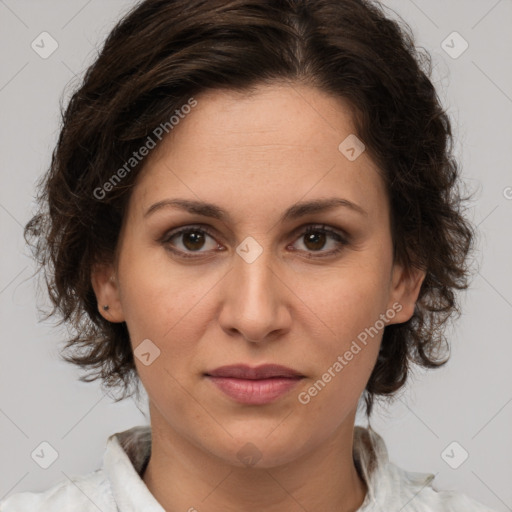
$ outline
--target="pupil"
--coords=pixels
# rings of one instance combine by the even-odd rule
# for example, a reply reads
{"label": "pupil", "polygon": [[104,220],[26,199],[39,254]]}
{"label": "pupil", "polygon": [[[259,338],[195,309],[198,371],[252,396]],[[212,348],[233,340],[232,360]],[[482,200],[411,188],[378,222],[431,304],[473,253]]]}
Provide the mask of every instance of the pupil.
{"label": "pupil", "polygon": [[[201,234],[197,232],[192,232],[190,233],[186,233],[185,235],[184,244],[187,248],[188,249],[192,250],[196,249],[200,249],[202,245],[202,242],[204,242],[204,236]],[[192,241],[192,244],[188,243],[188,241]]]}
{"label": "pupil", "polygon": [[323,233],[310,233],[305,236],[307,236],[307,240],[306,244],[307,246],[309,242],[313,242],[313,247],[309,246],[308,247],[312,249],[316,249],[317,250],[322,248],[325,242],[325,234]]}

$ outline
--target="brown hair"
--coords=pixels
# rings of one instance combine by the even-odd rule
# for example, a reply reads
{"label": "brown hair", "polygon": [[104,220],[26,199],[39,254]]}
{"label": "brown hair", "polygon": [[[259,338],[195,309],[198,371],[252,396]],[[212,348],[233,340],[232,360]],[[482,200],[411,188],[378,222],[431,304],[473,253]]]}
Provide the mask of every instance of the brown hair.
{"label": "brown hair", "polygon": [[[145,0],[133,8],[110,33],[98,57],[88,71],[62,115],[62,127],[50,168],[40,184],[39,211],[26,226],[25,234],[44,273],[54,310],[73,329],[73,335],[67,342],[65,360],[96,371],[80,379],[87,382],[100,378],[107,388],[122,387],[126,398],[130,383],[139,384],[126,324],[108,322],[100,315],[91,283],[91,269],[96,262],[112,261],[130,193],[144,164],[125,165],[159,125],[169,127],[169,118],[199,92],[217,88],[248,92],[258,85],[283,82],[308,84],[348,101],[354,111],[357,136],[364,141],[368,153],[382,170],[391,204],[392,230],[396,262],[427,270],[412,319],[404,323],[385,326],[380,354],[365,390],[367,414],[371,413],[374,395],[390,395],[405,384],[411,361],[428,368],[442,365],[443,325],[458,308],[455,291],[468,287],[469,268],[467,263],[474,236],[473,227],[463,218],[458,166],[452,155],[451,125],[430,80],[431,62],[428,52],[416,50],[409,26],[386,17],[382,5],[363,0]],[[120,179],[112,183],[115,172]]]}

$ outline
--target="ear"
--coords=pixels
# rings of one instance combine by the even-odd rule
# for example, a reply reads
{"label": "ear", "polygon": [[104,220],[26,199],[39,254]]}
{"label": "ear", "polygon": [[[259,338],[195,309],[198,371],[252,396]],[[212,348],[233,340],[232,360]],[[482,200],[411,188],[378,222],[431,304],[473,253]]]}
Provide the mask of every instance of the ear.
{"label": "ear", "polygon": [[392,272],[392,280],[390,297],[388,307],[392,307],[393,304],[399,304],[401,309],[396,308],[396,315],[390,323],[402,323],[407,321],[413,316],[416,303],[421,287],[426,275],[425,271],[413,267],[406,270],[401,264],[395,263]]}
{"label": "ear", "polygon": [[[91,275],[91,283],[96,296],[99,313],[107,320],[114,323],[121,322],[125,320],[121,304],[119,293],[119,288],[115,270],[113,266],[104,264],[94,266]],[[103,307],[108,305],[108,309]]]}

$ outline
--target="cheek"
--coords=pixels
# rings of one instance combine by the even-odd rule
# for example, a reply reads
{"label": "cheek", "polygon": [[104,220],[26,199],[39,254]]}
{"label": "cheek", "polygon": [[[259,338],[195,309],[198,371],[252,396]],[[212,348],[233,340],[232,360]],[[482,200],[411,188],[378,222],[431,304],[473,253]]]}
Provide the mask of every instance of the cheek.
{"label": "cheek", "polygon": [[296,281],[297,295],[301,297],[311,312],[309,325],[316,324],[317,329],[309,334],[311,344],[306,348],[305,357],[314,369],[314,375],[311,379],[300,402],[316,412],[312,415],[321,414],[325,407],[340,414],[355,405],[369,378],[377,358],[384,328],[387,323],[381,318],[391,320],[393,316],[386,317],[388,283],[385,265],[379,267],[369,261],[366,265],[362,263],[341,269],[327,278]]}
{"label": "cheek", "polygon": [[180,268],[176,263],[171,263],[164,251],[150,261],[145,260],[141,253],[126,249],[119,263],[119,276],[121,284],[121,302],[132,345],[137,357],[137,348],[143,341],[148,339],[155,344],[160,352],[153,366],[146,366],[135,356],[135,361],[141,380],[156,379],[156,370],[162,372],[166,369],[176,376],[191,370],[191,366],[198,349],[197,344],[203,337],[203,332],[208,324],[208,315],[212,315],[211,301],[212,291],[218,284],[222,274],[205,269],[186,267]]}
{"label": "cheek", "polygon": [[292,282],[294,291],[312,313],[312,319],[323,332],[321,339],[327,336],[333,348],[342,349],[345,344],[375,324],[380,314],[384,313],[388,302],[389,279],[387,278],[385,269],[373,265],[361,263],[338,268],[322,275],[315,275],[310,278],[300,276]]}
{"label": "cheek", "polygon": [[214,280],[205,273],[201,279],[199,272],[191,272],[189,268],[182,268],[177,264],[172,262],[165,250],[153,247],[143,248],[136,247],[128,240],[122,248],[119,264],[119,276],[121,284],[121,302],[126,321],[136,343],[137,338],[154,336],[160,339],[180,321],[194,305],[198,303],[204,293],[203,289],[214,284]]}

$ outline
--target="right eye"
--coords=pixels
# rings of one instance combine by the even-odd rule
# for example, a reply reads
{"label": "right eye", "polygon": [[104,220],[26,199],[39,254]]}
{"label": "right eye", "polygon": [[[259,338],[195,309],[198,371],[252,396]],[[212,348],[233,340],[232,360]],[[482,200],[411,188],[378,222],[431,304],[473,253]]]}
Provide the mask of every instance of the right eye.
{"label": "right eye", "polygon": [[[161,243],[169,250],[180,257],[187,258],[197,258],[209,251],[200,251],[207,243],[208,238],[212,239],[210,246],[211,250],[219,249],[219,244],[214,240],[212,235],[207,228],[196,226],[187,226],[173,231],[167,232],[161,240]],[[178,240],[178,245],[173,241],[176,239]],[[195,256],[193,253],[199,253]]]}

